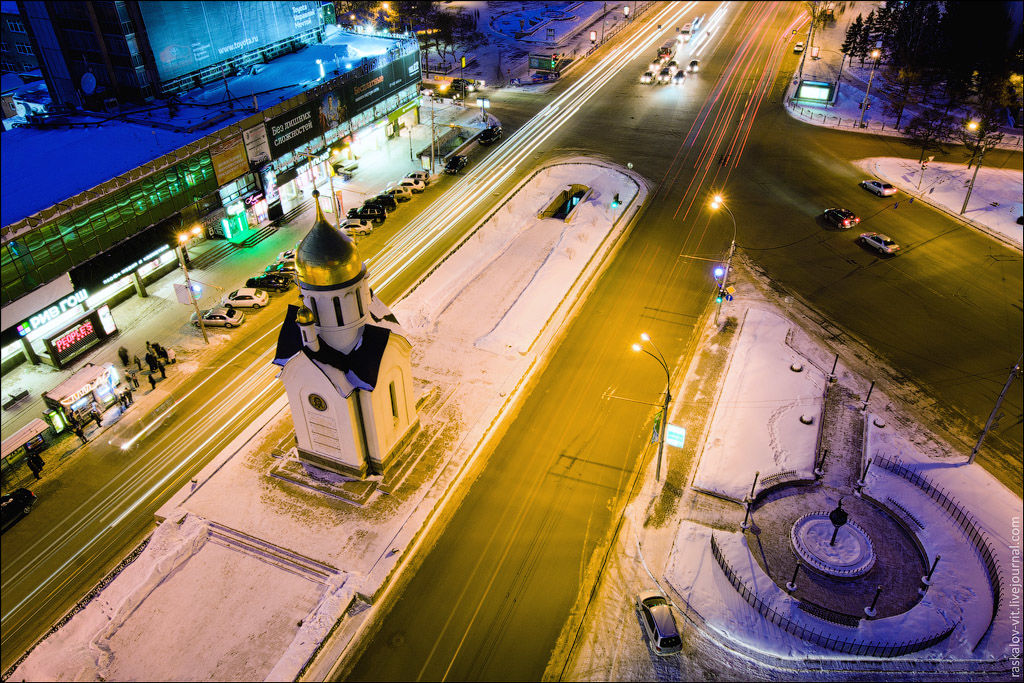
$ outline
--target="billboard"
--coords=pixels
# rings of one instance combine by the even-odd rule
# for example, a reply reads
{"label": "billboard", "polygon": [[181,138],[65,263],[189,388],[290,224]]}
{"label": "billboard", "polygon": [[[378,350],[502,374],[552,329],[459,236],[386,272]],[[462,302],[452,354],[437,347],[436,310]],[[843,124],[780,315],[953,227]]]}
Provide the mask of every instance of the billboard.
{"label": "billboard", "polygon": [[318,3],[313,0],[252,2],[236,0],[232,1],[155,0],[138,3],[160,78],[166,81],[321,26],[322,18]]}
{"label": "billboard", "polygon": [[212,147],[210,153],[218,185],[223,185],[248,172],[249,167],[242,136],[239,135]]}
{"label": "billboard", "polygon": [[320,124],[324,130],[334,127],[354,116],[370,108],[405,88],[420,81],[419,53],[413,53],[401,57],[379,68],[362,75],[327,93],[320,99]]}
{"label": "billboard", "polygon": [[276,159],[305,143],[320,135],[322,131],[319,115],[319,101],[313,100],[265,122],[269,146],[272,158]]}

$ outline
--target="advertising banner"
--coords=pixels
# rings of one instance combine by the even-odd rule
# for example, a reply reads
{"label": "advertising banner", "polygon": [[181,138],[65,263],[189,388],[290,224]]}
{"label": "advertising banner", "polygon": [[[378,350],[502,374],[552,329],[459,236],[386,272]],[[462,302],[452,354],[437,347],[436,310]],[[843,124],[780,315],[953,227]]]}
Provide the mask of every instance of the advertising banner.
{"label": "advertising banner", "polygon": [[249,169],[245,148],[241,136],[237,136],[211,147],[210,152],[211,158],[218,184],[223,185],[247,173]]}
{"label": "advertising banner", "polygon": [[268,141],[271,155],[275,159],[320,135],[322,131],[319,113],[319,102],[314,100],[265,122]]}
{"label": "advertising banner", "polygon": [[271,161],[271,155],[267,135],[267,131],[264,125],[259,125],[243,131],[243,135],[246,154],[252,167],[262,167]]}
{"label": "advertising banner", "polygon": [[347,83],[340,88],[328,93],[321,98],[319,115],[322,129],[332,128],[360,113],[367,110],[403,89],[420,81],[420,66],[418,53],[413,53],[399,58],[388,64],[372,71]]}

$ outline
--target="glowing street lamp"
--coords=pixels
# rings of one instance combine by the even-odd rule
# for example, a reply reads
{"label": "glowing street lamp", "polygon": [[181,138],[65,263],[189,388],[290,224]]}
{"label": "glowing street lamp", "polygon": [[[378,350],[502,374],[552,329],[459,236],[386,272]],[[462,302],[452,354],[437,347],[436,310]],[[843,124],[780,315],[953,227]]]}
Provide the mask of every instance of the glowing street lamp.
{"label": "glowing street lamp", "polygon": [[716,278],[721,277],[719,288],[719,293],[717,299],[718,308],[716,309],[715,322],[717,324],[718,315],[720,311],[723,293],[728,285],[727,282],[731,269],[731,262],[735,252],[737,231],[737,226],[734,214],[731,211],[725,204],[724,199],[721,194],[715,194],[712,199],[709,205],[714,212],[723,209],[731,218],[733,229],[733,233],[729,252],[724,270],[720,268],[716,268],[715,273]]}
{"label": "glowing street lamp", "polygon": [[640,337],[643,342],[651,345],[657,355],[651,353],[641,343],[634,343],[631,348],[635,352],[642,352],[655,359],[663,369],[666,375],[666,383],[665,396],[659,430],[659,442],[656,469],[656,481],[660,481],[660,475],[663,452],[668,423],[669,409],[671,398],[670,390],[671,384],[670,370],[662,354],[647,333],[641,333]]}
{"label": "glowing street lamp", "polygon": [[980,147],[980,154],[975,165],[975,169],[970,182],[960,214],[963,215],[966,211],[970,197],[972,193],[976,178],[983,161],[985,149],[981,144],[981,138],[984,132],[981,127],[979,122],[975,120],[967,121],[966,128],[973,133],[977,133],[977,138],[972,155],[972,163],[974,159],[974,155],[978,153]]}
{"label": "glowing street lamp", "polygon": [[178,234],[177,238],[179,245],[177,250],[180,264],[184,274],[185,283],[196,314],[200,329],[205,343],[209,344],[202,315],[198,305],[190,278],[187,265],[188,259],[186,250],[186,246],[191,240],[202,232],[202,228],[197,224],[192,227],[189,232]]}
{"label": "glowing street lamp", "polygon": [[861,113],[858,124],[858,127],[863,127],[864,116],[869,106],[869,95],[874,73],[878,63],[881,53],[879,49],[875,49],[869,54],[873,60],[865,95],[861,107]]}

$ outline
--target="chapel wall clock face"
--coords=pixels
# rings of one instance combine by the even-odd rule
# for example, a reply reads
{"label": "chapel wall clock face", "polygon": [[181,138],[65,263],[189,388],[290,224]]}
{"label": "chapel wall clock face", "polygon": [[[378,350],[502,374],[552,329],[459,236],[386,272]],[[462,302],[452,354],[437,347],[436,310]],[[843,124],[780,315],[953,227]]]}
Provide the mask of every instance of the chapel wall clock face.
{"label": "chapel wall clock face", "polygon": [[309,394],[308,400],[311,406],[315,409],[319,411],[324,411],[328,408],[327,403],[324,398],[317,394]]}

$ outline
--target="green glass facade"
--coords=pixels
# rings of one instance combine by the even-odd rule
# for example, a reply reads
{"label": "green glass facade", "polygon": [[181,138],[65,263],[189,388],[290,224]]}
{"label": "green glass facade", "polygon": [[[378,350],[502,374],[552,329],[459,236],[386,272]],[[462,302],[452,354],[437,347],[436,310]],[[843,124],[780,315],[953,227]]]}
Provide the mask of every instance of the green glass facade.
{"label": "green glass facade", "polygon": [[209,153],[204,153],[148,177],[65,216],[23,234],[0,246],[0,275],[2,279],[2,301],[4,305],[53,280],[73,267],[95,256],[191,204],[199,198],[217,189],[217,182]]}

